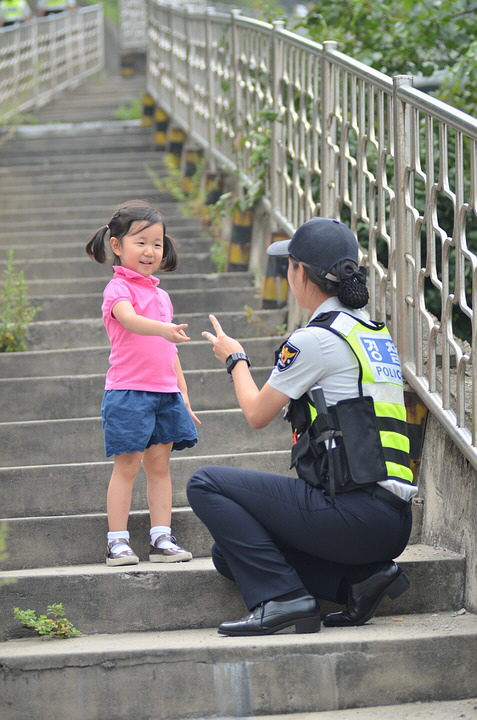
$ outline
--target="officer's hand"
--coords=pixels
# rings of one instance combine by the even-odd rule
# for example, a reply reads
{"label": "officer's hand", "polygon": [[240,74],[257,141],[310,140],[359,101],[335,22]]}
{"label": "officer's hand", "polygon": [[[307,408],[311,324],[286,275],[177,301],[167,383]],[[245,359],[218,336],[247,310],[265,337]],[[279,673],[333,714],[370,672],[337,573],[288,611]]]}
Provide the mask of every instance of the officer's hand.
{"label": "officer's hand", "polygon": [[219,361],[224,362],[229,355],[235,352],[244,352],[244,349],[238,341],[226,335],[216,317],[211,314],[209,318],[213,326],[216,336],[206,331],[202,332],[202,336],[212,344],[214,353],[216,357]]}

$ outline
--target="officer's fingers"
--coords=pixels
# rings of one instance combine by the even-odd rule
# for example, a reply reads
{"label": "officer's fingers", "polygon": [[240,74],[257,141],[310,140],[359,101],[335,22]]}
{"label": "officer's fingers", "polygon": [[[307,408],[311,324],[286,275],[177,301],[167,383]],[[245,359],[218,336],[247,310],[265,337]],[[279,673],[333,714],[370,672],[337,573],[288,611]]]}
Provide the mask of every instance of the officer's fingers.
{"label": "officer's fingers", "polygon": [[215,336],[210,333],[206,331],[205,331],[201,333],[203,337],[207,340],[212,344],[216,344],[215,343],[217,339]]}
{"label": "officer's fingers", "polygon": [[210,313],[209,318],[210,320],[218,337],[225,334],[219,322],[215,316],[211,314]]}

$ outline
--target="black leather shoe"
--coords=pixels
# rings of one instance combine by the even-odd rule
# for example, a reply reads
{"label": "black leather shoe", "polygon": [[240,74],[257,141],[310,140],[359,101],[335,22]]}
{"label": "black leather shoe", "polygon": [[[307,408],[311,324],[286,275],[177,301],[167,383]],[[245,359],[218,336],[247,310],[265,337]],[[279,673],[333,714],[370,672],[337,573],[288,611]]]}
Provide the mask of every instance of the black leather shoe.
{"label": "black leather shoe", "polygon": [[348,594],[348,602],[346,610],[328,614],[324,620],[324,625],[328,627],[344,627],[361,625],[367,622],[374,614],[380,602],[386,594],[393,600],[410,587],[410,582],[400,567],[395,562],[390,562],[368,578],[358,583],[350,584]]}
{"label": "black leather shoe", "polygon": [[221,624],[218,629],[219,634],[234,636],[268,635],[294,625],[296,633],[310,633],[320,631],[320,608],[319,603],[313,596],[307,595],[303,597],[285,601],[271,600],[262,603],[258,606],[248,615],[236,621],[226,621]]}

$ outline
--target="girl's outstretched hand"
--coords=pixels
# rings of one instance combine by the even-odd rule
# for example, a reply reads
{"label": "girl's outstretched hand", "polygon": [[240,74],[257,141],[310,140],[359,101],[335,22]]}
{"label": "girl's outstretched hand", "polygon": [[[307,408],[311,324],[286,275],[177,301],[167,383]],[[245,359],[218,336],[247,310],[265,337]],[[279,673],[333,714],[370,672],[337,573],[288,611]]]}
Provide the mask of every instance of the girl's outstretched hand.
{"label": "girl's outstretched hand", "polygon": [[235,352],[244,352],[244,349],[238,341],[226,335],[216,317],[211,314],[209,318],[213,326],[216,336],[206,331],[202,332],[202,336],[212,344],[214,353],[216,357],[219,361],[224,362],[229,355]]}
{"label": "girl's outstretched hand", "polygon": [[163,332],[161,334],[165,339],[169,341],[177,344],[189,341],[190,339],[183,330],[189,326],[186,324],[162,323],[162,328]]}

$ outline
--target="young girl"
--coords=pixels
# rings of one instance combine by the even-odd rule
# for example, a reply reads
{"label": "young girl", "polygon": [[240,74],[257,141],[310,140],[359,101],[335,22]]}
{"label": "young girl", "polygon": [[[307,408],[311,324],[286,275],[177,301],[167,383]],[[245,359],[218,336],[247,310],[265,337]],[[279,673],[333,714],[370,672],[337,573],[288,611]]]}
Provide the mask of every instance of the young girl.
{"label": "young girl", "polygon": [[191,553],[179,547],[171,533],[172,492],[169,465],[171,451],[194,446],[197,442],[197,433],[193,422],[200,423],[190,406],[186,384],[177,352],[176,344],[189,341],[185,331],[187,324],[172,324],[173,310],[169,295],[158,287],[160,281],[153,276],[157,270],[172,271],[177,267],[178,258],[174,243],[167,235],[165,225],[159,212],[143,201],[135,200],[120,205],[109,222],[92,236],[86,247],[87,254],[101,264],[107,261],[105,243],[108,237],[113,256],[114,277],[105,288],[102,309],[103,321],[111,343],[110,363],[101,410],[105,441],[105,456],[114,456],[114,464],[107,495],[108,531],[106,564],[110,566],[137,564],[140,560],[130,547],[127,526],[133,485],[142,461],[147,480],[147,499],[151,520],[149,561],[154,562],[174,562],[191,560]]}

